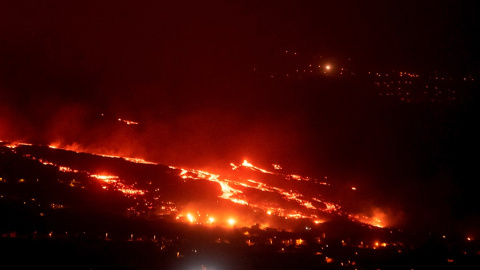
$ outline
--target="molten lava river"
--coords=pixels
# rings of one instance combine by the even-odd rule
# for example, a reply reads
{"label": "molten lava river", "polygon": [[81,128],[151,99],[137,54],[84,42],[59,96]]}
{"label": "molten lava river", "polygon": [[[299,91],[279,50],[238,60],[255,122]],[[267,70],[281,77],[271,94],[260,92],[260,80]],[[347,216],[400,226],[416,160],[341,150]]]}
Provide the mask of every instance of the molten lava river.
{"label": "molten lava river", "polygon": [[[125,210],[126,215],[168,218],[178,222],[196,224],[204,226],[219,226],[226,227],[259,225],[264,228],[268,227],[282,229],[288,229],[300,224],[311,226],[327,221],[335,217],[345,218],[368,226],[385,227],[385,221],[376,217],[350,211],[344,208],[329,194],[333,192],[334,185],[314,178],[287,173],[277,164],[272,164],[271,168],[260,168],[245,160],[241,163],[233,163],[217,171],[209,171],[173,166],[167,166],[135,158],[102,155],[53,146],[40,146],[23,143],[0,142],[1,152],[8,152],[22,158],[52,168],[63,177],[57,180],[74,188],[98,190],[95,194],[106,192],[119,194],[127,200],[129,205]],[[354,186],[344,192],[358,192]]]}

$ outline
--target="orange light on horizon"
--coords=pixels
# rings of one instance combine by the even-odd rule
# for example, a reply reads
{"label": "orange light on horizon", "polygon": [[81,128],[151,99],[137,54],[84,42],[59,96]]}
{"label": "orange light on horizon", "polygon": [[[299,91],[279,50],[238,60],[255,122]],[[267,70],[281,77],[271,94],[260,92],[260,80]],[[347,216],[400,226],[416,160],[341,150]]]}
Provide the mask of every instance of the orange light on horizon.
{"label": "orange light on horizon", "polygon": [[231,218],[229,219],[227,220],[229,221],[227,221],[229,225],[233,226],[233,224],[234,226],[236,222],[235,219]]}

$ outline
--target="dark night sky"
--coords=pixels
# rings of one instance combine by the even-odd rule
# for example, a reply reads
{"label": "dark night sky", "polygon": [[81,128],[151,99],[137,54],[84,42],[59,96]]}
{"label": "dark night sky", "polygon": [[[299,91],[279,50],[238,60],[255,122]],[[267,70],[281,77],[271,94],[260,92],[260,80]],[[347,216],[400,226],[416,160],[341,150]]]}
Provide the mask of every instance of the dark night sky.
{"label": "dark night sky", "polygon": [[[431,214],[431,221],[437,221],[442,215],[458,217],[463,223],[479,210],[471,205],[462,210],[457,209],[475,202],[466,182],[473,170],[462,149],[470,149],[474,101],[446,108],[391,107],[387,104],[373,105],[372,100],[361,92],[337,89],[353,87],[343,82],[325,87],[326,91],[319,94],[313,91],[317,85],[268,85],[251,74],[253,66],[277,65],[276,52],[285,50],[352,58],[358,67],[407,69],[414,71],[438,70],[455,75],[478,74],[478,9],[474,1],[163,1],[0,1],[0,138],[42,142],[62,141],[67,144],[77,143],[87,148],[117,151],[165,162],[210,166],[250,157],[261,162],[283,162],[302,172],[332,175],[347,184],[355,183],[377,193],[379,202],[391,201],[392,208],[400,201],[404,212],[413,211],[420,203],[425,205],[412,219]],[[100,114],[140,121],[139,127],[122,127],[93,121]],[[386,192],[393,189],[400,190],[397,195]]]}

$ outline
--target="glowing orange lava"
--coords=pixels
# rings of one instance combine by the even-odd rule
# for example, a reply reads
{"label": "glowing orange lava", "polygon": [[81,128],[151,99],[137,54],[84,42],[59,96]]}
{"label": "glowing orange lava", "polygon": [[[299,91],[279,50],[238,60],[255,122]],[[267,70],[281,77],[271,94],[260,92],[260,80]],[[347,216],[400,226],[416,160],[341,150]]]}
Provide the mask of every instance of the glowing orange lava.
{"label": "glowing orange lava", "polygon": [[119,118],[117,119],[119,122],[123,122],[128,125],[137,125],[140,123],[133,121]]}
{"label": "glowing orange lava", "polygon": [[[218,174],[214,174],[204,171],[198,170],[177,168],[170,165],[170,168],[180,170],[179,174],[183,179],[204,180],[215,182],[221,186],[222,193],[219,197],[236,204],[247,205],[252,208],[260,210],[269,216],[273,215],[290,219],[311,219],[316,225],[325,221],[319,217],[318,212],[331,213],[337,212],[341,214],[344,213],[340,209],[340,205],[313,197],[310,198],[301,193],[272,186],[257,180],[237,178],[233,178],[227,179]],[[286,201],[295,203],[306,210],[301,211],[285,209],[279,206],[277,202],[261,203],[251,201],[245,196],[245,192],[250,189],[278,194]],[[230,163],[232,170],[236,171],[241,168],[245,168],[257,172],[280,176],[287,180],[293,179],[299,181],[312,181],[317,184],[324,185],[330,185],[327,183],[318,181],[315,179],[298,175],[288,175],[271,172],[256,166],[246,160],[245,159],[241,165],[237,165]],[[370,218],[364,215],[357,215],[347,214],[352,221],[362,222],[374,226],[383,227],[383,222],[379,217]],[[325,206],[321,208],[314,206],[314,202],[320,203]]]}
{"label": "glowing orange lava", "polygon": [[134,188],[133,185],[128,185],[120,181],[119,177],[118,176],[110,175],[97,175],[93,174],[89,177],[95,178],[102,181],[107,184],[109,184],[109,186],[104,186],[104,188],[108,188],[109,187],[121,192],[128,196],[135,195],[144,195],[145,191]]}
{"label": "glowing orange lava", "polygon": [[[218,184],[221,190],[219,198],[235,205],[239,205],[255,213],[261,213],[270,218],[293,219],[308,219],[315,224],[323,223],[329,215],[336,214],[348,217],[352,221],[365,223],[377,227],[386,227],[385,215],[379,211],[374,212],[373,217],[361,214],[356,214],[345,212],[338,203],[327,201],[320,195],[312,196],[293,188],[291,181],[303,181],[324,186],[330,186],[330,184],[316,179],[295,174],[284,174],[281,166],[277,164],[272,164],[274,171],[270,171],[256,166],[245,160],[240,165],[230,164],[233,171],[231,175],[227,173],[227,175],[213,173],[203,170],[190,169],[168,166],[173,172],[178,171],[178,176],[185,181],[208,181]],[[149,209],[158,208],[161,213],[175,213],[176,219],[190,223],[203,224],[214,224],[232,226],[248,226],[258,223],[253,220],[248,225],[246,218],[230,216],[229,209],[216,209],[221,214],[209,213],[200,209],[190,209],[184,212],[177,210],[173,202],[162,202],[158,196],[144,196],[149,190],[139,189],[133,184],[129,184],[116,175],[102,174],[94,174],[86,171],[82,171],[42,159],[38,159],[26,153],[25,158],[37,160],[44,165],[55,166],[60,172],[73,173],[83,173],[94,179],[98,180],[103,189],[117,191],[130,198],[138,200],[137,205],[143,205]],[[158,165],[140,158],[132,158],[119,156],[92,154],[108,158],[118,158],[129,162],[153,165]],[[23,145],[27,146],[31,144],[17,143],[3,145],[15,151],[17,147]],[[79,152],[75,149],[63,148],[58,144],[51,144],[49,148]],[[253,172],[247,178],[243,178],[241,170],[249,170]],[[265,200],[250,196],[250,194],[261,194],[265,197],[272,198]],[[131,207],[126,210],[136,212],[135,207]],[[71,182],[71,186],[78,186],[78,182]],[[353,186],[351,190],[357,190]]]}

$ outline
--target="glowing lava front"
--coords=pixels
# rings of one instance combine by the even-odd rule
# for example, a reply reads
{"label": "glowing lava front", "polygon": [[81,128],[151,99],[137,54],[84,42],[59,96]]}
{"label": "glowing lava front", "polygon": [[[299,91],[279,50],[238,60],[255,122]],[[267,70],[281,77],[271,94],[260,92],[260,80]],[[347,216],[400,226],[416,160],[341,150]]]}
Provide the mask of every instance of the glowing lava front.
{"label": "glowing lava front", "polygon": [[[152,184],[152,182],[139,188],[136,182],[126,179],[121,175],[116,175],[93,173],[81,168],[74,168],[35,157],[31,154],[23,154],[25,158],[36,160],[46,166],[56,166],[59,172],[85,174],[91,179],[96,179],[103,189],[121,192],[125,196],[136,201],[133,206],[126,210],[138,214],[144,213],[138,207],[143,207],[160,215],[174,215],[175,219],[181,222],[200,224],[226,226],[250,226],[257,224],[264,226],[282,226],[277,221],[296,220],[303,219],[318,224],[330,219],[332,215],[343,216],[353,221],[379,227],[385,227],[385,215],[376,215],[372,217],[362,214],[351,213],[343,209],[337,202],[328,200],[326,196],[322,196],[320,192],[330,188],[330,184],[313,178],[294,174],[286,174],[280,165],[272,164],[272,171],[258,167],[245,160],[239,165],[231,163],[231,172],[224,175],[201,170],[182,168],[171,166],[165,168],[183,182],[196,181],[206,181],[217,184],[221,192],[217,198],[210,198],[217,206],[210,203],[210,208],[192,203],[180,203],[173,201],[165,201],[159,198],[168,194],[162,194],[162,189]],[[107,155],[91,154],[91,155],[124,160],[124,162],[147,164],[153,168],[161,165],[141,159]],[[32,145],[19,143],[10,144],[2,143],[14,153],[20,146],[27,147]],[[48,147],[57,151],[65,150],[79,152],[68,149],[59,150],[59,145],[52,145]],[[73,186],[78,186],[78,182],[69,183]],[[194,202],[196,198],[191,198],[190,202]],[[217,201],[222,199],[225,203]]]}

